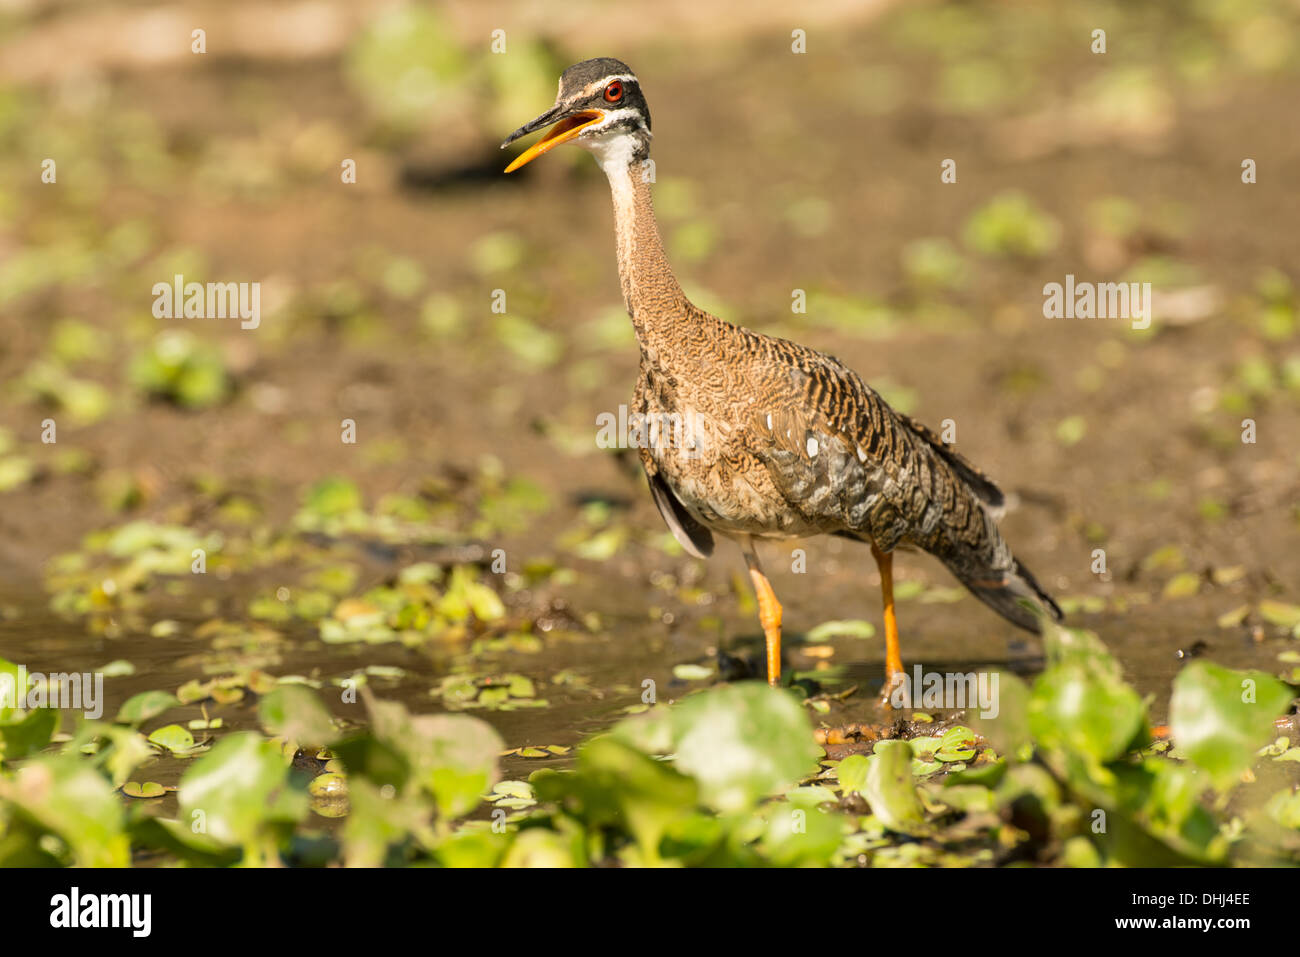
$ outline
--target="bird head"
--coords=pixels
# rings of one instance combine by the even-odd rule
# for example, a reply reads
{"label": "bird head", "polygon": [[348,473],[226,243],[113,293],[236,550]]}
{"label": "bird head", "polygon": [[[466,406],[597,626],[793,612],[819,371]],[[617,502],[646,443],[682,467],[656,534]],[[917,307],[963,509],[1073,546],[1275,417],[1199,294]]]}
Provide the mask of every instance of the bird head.
{"label": "bird head", "polygon": [[512,172],[559,145],[572,142],[594,152],[603,163],[609,157],[626,157],[627,163],[647,157],[651,135],[649,111],[636,77],[627,65],[613,58],[595,58],[570,66],[561,76],[555,106],[513,132],[502,144],[502,149],[517,139],[549,126],[545,135],[509,164],[505,172]]}

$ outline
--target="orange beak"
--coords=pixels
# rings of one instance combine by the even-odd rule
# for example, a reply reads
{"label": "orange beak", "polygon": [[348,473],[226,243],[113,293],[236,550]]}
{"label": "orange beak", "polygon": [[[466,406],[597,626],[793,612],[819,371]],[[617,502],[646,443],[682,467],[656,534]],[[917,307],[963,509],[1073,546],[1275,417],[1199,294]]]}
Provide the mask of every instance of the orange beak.
{"label": "orange beak", "polygon": [[[584,110],[573,113],[557,122],[535,143],[506,167],[505,173],[513,172],[550,150],[577,137],[582,130],[602,120],[605,114],[600,110]],[[532,132],[544,125],[549,119],[552,113],[548,113],[522,127],[509,137],[502,146],[506,146],[515,139]]]}

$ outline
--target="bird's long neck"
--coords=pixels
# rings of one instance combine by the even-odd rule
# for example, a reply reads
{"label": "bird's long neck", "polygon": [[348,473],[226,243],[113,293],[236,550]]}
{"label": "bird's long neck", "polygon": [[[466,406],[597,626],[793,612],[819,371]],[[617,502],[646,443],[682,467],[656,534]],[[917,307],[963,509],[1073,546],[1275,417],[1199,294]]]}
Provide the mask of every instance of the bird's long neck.
{"label": "bird's long neck", "polygon": [[666,258],[653,209],[648,178],[643,175],[643,163],[633,155],[631,148],[613,148],[597,152],[597,157],[609,180],[614,205],[618,267],[625,301],[643,351],[653,354],[671,331],[687,321],[692,314],[689,302],[678,283]]}

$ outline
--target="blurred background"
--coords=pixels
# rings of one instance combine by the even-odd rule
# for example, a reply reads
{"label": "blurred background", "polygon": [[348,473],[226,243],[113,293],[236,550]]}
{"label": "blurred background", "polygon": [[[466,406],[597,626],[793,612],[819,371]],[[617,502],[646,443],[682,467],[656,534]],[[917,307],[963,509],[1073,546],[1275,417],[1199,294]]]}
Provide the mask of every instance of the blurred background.
{"label": "blurred background", "polygon": [[[551,105],[560,70],[587,56],[618,56],[638,72],[654,118],[657,209],[671,259],[691,298],[715,315],[836,354],[900,408],[932,426],[954,419],[958,447],[1016,496],[1005,535],[1077,623],[1097,630],[1143,689],[1166,695],[1169,677],[1188,656],[1276,671],[1296,665],[1300,346],[1296,318],[1300,5],[1291,0],[1047,4],[983,2],[651,3],[0,0],[0,617],[5,657],[49,670],[126,662],[108,689],[117,700],[148,685],[266,669],[325,682],[355,672],[422,706],[482,705],[512,745],[534,736],[563,743],[637,705],[644,676],[676,691],[745,673],[762,644],[739,557],[722,548],[709,564],[683,557],[654,510],[634,455],[596,447],[596,417],[631,401],[638,356],[618,288],[608,187],[588,155],[563,149],[507,178],[501,138]],[[764,559],[785,605],[791,668],[824,688],[873,690],[880,677],[877,576],[864,548],[817,539],[801,576],[780,548]],[[904,658],[933,668],[1038,667],[1041,651],[971,599],[928,557],[899,563]],[[1150,330],[1109,319],[1044,319],[1042,287],[1069,274],[1092,281],[1151,281],[1158,299]],[[189,281],[260,282],[262,322],[154,318],[152,286],[179,273]],[[511,679],[506,696],[481,694],[494,677]],[[791,313],[792,290],[807,291],[807,313]],[[943,160],[956,160],[956,183],[940,182]],[[1257,442],[1242,444],[1244,418],[1256,422]]]}

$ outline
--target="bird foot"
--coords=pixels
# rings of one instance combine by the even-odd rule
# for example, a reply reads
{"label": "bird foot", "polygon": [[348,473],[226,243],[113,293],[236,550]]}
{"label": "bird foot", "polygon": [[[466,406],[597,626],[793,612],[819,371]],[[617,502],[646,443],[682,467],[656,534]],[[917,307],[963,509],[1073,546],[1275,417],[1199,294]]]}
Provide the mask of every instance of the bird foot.
{"label": "bird foot", "polygon": [[910,688],[904,672],[900,670],[887,672],[878,701],[882,710],[888,711],[911,708]]}

